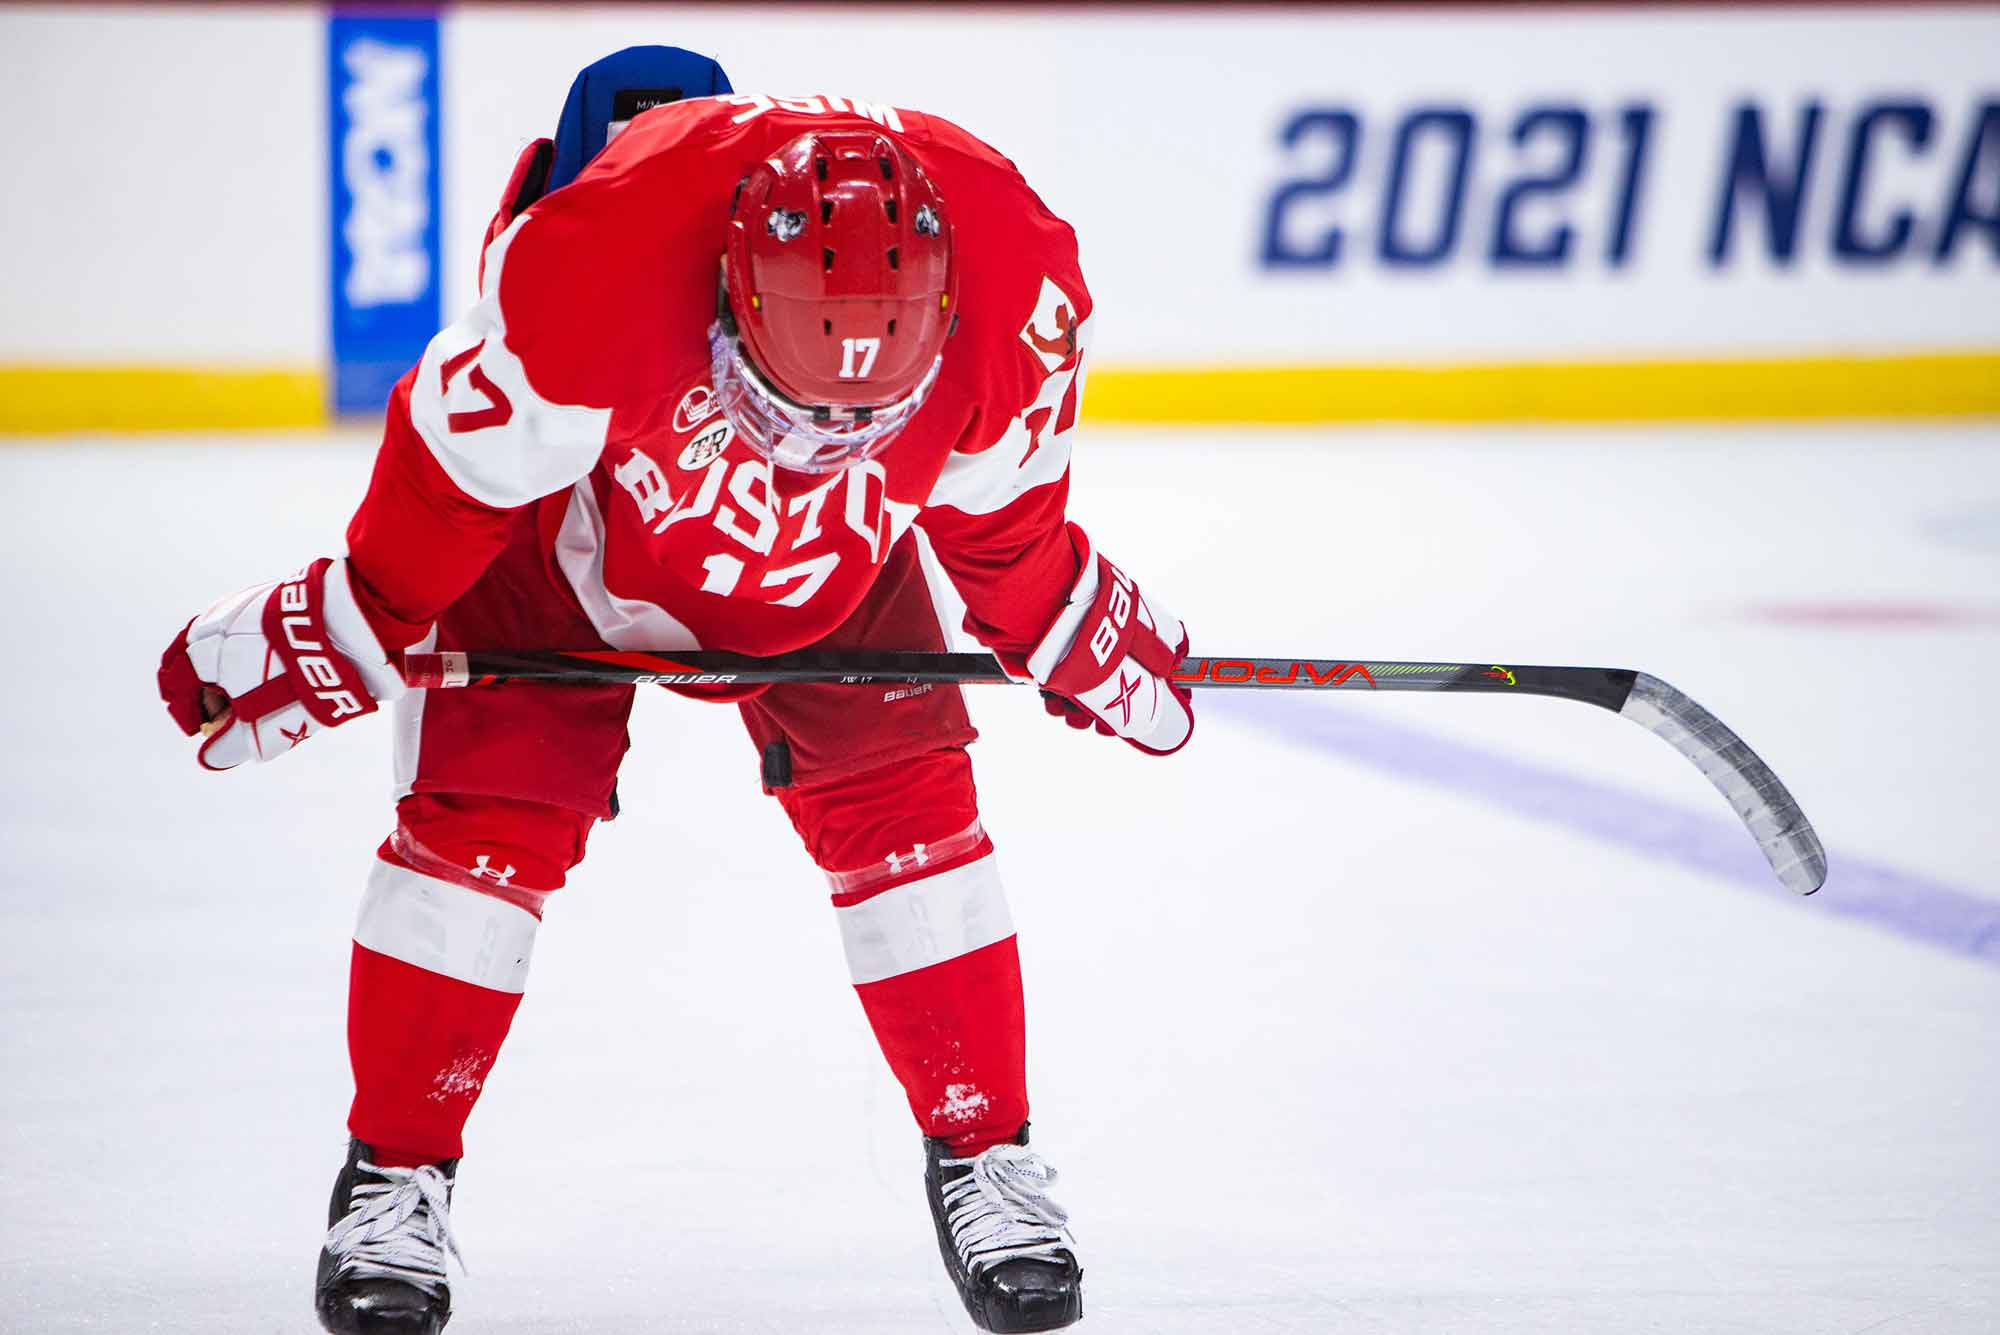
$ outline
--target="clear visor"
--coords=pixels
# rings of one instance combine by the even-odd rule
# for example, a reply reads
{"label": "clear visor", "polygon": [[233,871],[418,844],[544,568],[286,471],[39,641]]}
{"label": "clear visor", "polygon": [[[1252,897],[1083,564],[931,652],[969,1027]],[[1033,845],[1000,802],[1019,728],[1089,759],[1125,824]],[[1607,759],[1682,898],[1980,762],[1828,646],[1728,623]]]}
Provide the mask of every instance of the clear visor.
{"label": "clear visor", "polygon": [[719,404],[738,435],[753,451],[781,468],[816,474],[833,473],[881,453],[906,424],[930,392],[940,372],[942,355],[935,359],[916,388],[898,401],[870,409],[817,409],[791,401],[766,380],[743,351],[740,340],[726,335],[718,322],[709,329],[712,377]]}

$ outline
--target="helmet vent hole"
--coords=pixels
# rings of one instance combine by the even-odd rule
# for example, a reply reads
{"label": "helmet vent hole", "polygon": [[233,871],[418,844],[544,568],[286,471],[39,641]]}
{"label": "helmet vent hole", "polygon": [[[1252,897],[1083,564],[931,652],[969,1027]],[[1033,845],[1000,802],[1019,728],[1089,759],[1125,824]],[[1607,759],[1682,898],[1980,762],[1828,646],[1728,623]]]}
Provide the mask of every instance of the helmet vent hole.
{"label": "helmet vent hole", "polygon": [[887,336],[894,337],[896,333],[897,321],[892,318],[887,322]]}
{"label": "helmet vent hole", "polygon": [[831,336],[833,331],[830,318],[823,321],[823,333],[827,336]]}
{"label": "helmet vent hole", "polygon": [[820,212],[823,225],[830,223],[833,210],[833,205],[832,201],[828,200],[821,203]]}
{"label": "helmet vent hole", "polygon": [[886,255],[889,268],[893,271],[899,269],[899,248],[892,246],[887,249]]}
{"label": "helmet vent hole", "polygon": [[818,157],[815,161],[815,167],[817,179],[823,182],[827,180],[829,175],[829,163],[825,157]]}
{"label": "helmet vent hole", "polygon": [[830,273],[834,267],[835,251],[831,248],[823,248],[822,254],[823,262],[823,271]]}
{"label": "helmet vent hole", "polygon": [[898,213],[897,202],[891,198],[884,201],[884,207],[887,220],[892,226],[898,223]]}
{"label": "helmet vent hole", "polygon": [[894,179],[893,167],[889,158],[878,158],[878,166],[882,177],[885,181]]}

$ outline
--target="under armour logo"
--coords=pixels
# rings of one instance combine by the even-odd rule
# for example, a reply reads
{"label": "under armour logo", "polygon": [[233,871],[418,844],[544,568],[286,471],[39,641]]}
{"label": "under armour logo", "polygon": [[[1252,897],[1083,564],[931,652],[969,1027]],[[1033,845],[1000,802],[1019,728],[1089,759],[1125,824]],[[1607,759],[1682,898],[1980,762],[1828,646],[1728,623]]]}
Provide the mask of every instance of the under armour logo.
{"label": "under armour logo", "polygon": [[505,886],[518,869],[509,863],[503,870],[496,870],[490,864],[490,855],[477,855],[475,866],[469,869],[473,878],[491,877],[497,885]]}
{"label": "under armour logo", "polygon": [[885,859],[891,875],[899,874],[907,866],[923,868],[930,861],[926,843],[917,843],[911,852],[904,854],[892,852]]}
{"label": "under armour logo", "polygon": [[1132,721],[1132,700],[1143,681],[1143,677],[1134,677],[1128,680],[1120,670],[1120,692],[1110,703],[1120,708],[1123,723],[1129,726]]}
{"label": "under armour logo", "polygon": [[303,742],[309,734],[309,725],[302,722],[296,731],[280,727],[279,731],[285,739],[295,746]]}

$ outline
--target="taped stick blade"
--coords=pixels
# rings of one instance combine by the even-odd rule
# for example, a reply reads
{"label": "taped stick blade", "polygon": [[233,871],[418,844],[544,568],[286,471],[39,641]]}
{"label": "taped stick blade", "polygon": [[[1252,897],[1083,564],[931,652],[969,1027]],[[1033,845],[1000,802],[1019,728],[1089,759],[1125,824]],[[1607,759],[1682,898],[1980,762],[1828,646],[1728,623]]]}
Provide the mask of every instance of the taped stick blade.
{"label": "taped stick blade", "polygon": [[1828,866],[1823,846],[1799,805],[1772,770],[1741,738],[1701,705],[1658,678],[1640,672],[1620,713],[1661,737],[1697,766],[1740,816],[1782,884],[1804,895],[1817,891],[1825,881]]}

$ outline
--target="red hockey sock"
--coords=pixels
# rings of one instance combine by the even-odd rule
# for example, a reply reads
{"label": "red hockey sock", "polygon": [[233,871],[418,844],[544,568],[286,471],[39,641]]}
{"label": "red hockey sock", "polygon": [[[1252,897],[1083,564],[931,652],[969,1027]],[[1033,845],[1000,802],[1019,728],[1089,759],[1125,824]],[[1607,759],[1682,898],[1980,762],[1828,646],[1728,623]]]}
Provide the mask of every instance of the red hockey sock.
{"label": "red hockey sock", "polygon": [[494,990],[440,975],[376,952],[357,942],[353,948],[347,1037],[357,1090],[348,1122],[351,1133],[372,1147],[378,1164],[412,1166],[461,1156],[462,1131],[521,1000],[521,993]]}
{"label": "red hockey sock", "polygon": [[407,1166],[460,1156],[462,1130],[520,1004],[543,902],[580,857],[592,818],[563,808],[475,795],[419,794],[402,800],[398,829],[381,849],[357,923],[350,984],[348,1039],[357,1090],[348,1123],[352,1133],[375,1149],[378,1164]]}
{"label": "red hockey sock", "polygon": [[855,986],[886,1059],[905,1091],[913,1114],[926,1135],[948,1139],[955,1154],[969,1156],[1013,1137],[1027,1117],[1023,999],[1016,941],[1012,937],[913,972]]}

